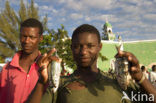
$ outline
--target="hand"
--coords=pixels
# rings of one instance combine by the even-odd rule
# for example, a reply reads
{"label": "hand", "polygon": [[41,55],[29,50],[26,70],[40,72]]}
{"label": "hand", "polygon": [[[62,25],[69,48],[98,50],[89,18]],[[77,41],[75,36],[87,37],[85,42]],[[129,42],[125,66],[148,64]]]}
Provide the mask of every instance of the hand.
{"label": "hand", "polygon": [[61,59],[55,56],[52,56],[52,54],[57,50],[54,48],[51,50],[47,53],[46,53],[42,56],[41,56],[37,62],[38,66],[40,67],[39,71],[40,75],[39,80],[42,84],[46,84],[48,80],[48,66],[50,62],[55,61],[61,62]]}
{"label": "hand", "polygon": [[131,53],[130,52],[122,51],[120,50],[120,46],[118,47],[116,47],[118,53],[116,54],[115,58],[124,57],[128,60],[129,64],[129,72],[133,79],[135,79],[137,81],[141,80],[143,74],[140,68],[139,62],[137,58]]}

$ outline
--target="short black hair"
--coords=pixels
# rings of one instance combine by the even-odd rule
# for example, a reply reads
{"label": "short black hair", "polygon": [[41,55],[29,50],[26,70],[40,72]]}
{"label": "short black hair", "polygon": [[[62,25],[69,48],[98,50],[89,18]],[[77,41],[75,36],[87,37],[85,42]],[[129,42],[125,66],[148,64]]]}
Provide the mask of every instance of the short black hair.
{"label": "short black hair", "polygon": [[72,41],[74,37],[74,36],[78,34],[84,33],[84,32],[96,34],[97,38],[98,38],[98,42],[101,43],[101,39],[100,34],[96,27],[95,27],[92,25],[87,24],[83,24],[81,25],[74,30],[72,36]]}
{"label": "short black hair", "polygon": [[152,67],[152,71],[156,71],[156,65],[153,65]]}
{"label": "short black hair", "polygon": [[144,71],[145,71],[145,66],[141,66],[141,70]]}
{"label": "short black hair", "polygon": [[43,33],[43,28],[42,23],[38,20],[34,18],[29,18],[27,19],[21,23],[20,31],[23,27],[35,27],[39,28],[39,34],[42,35]]}

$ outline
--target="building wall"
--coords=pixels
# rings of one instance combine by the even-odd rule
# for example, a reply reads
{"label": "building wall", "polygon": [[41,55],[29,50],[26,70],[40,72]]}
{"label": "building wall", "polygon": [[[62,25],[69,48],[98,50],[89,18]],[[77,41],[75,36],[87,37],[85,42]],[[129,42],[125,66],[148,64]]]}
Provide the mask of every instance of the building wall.
{"label": "building wall", "polygon": [[0,71],[1,71],[3,67],[5,64],[6,63],[0,63]]}

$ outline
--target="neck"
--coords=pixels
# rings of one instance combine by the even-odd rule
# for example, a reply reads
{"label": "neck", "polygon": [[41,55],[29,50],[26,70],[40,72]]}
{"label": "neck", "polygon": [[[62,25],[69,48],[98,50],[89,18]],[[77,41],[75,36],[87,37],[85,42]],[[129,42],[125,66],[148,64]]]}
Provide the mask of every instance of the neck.
{"label": "neck", "polygon": [[22,54],[20,58],[20,60],[29,60],[30,62],[34,62],[34,61],[38,55],[39,51],[37,50],[34,51],[34,52],[30,54],[25,54],[27,53],[22,52]]}
{"label": "neck", "polygon": [[76,71],[74,73],[77,77],[85,81],[86,82],[90,82],[95,80],[97,75],[99,71],[96,65],[88,67],[78,67]]}
{"label": "neck", "polygon": [[79,71],[83,73],[97,73],[98,72],[97,63],[96,62],[94,63],[90,66],[86,67],[84,67],[77,65],[77,71]]}
{"label": "neck", "polygon": [[98,72],[98,68],[96,66],[95,68],[89,67],[87,67],[83,68],[85,67],[80,67],[76,69],[78,70],[77,71],[84,73],[97,73]]}

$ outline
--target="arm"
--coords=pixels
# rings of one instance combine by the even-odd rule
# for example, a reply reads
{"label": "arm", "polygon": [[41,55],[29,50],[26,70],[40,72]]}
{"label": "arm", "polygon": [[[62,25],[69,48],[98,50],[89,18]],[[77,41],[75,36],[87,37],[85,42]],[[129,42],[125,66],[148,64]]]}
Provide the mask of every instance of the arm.
{"label": "arm", "polygon": [[118,52],[116,56],[115,55],[116,59],[118,57],[123,57],[127,58],[127,59],[129,63],[129,72],[132,78],[145,90],[148,94],[152,94],[154,97],[154,103],[156,103],[156,88],[149,82],[150,81],[146,79],[148,78],[144,78],[143,74],[140,68],[139,62],[135,56],[131,53],[130,52],[120,51],[119,48],[117,48]]}
{"label": "arm", "polygon": [[44,93],[45,87],[48,81],[48,65],[51,61],[56,60],[54,61],[58,61],[62,60],[56,57],[51,55],[57,50],[53,49],[51,51],[46,54],[43,55],[37,62],[40,68],[39,71],[40,76],[38,81],[33,91],[29,97],[27,101],[27,103],[40,103],[41,100]]}
{"label": "arm", "polygon": [[44,95],[44,84],[43,84],[39,82],[38,81],[32,93],[29,97],[27,101],[27,103],[40,103],[40,102],[42,98],[43,93]]}

